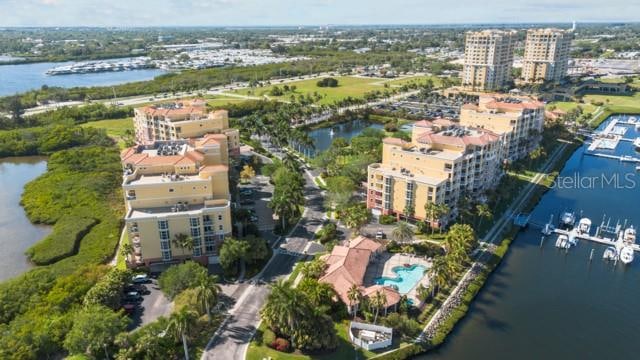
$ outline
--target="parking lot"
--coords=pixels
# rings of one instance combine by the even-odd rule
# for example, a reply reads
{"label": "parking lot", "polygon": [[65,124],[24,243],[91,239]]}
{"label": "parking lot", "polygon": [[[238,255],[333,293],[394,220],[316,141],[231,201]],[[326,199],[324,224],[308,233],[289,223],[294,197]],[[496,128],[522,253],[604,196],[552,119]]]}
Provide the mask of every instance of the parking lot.
{"label": "parking lot", "polygon": [[132,322],[130,325],[130,331],[138,327],[152,322],[163,316],[169,316],[173,308],[173,304],[163,293],[160,289],[157,283],[157,279],[150,278],[150,282],[142,285],[148,290],[148,294],[140,294],[142,297],[142,301],[138,303],[135,309],[131,315]]}
{"label": "parking lot", "polygon": [[390,103],[377,105],[375,108],[388,111],[402,111],[413,116],[429,118],[438,118],[440,117],[452,119],[459,119],[459,110],[462,104],[476,101],[476,97],[461,95],[449,98],[436,93],[432,93],[427,96],[412,95],[403,100]]}
{"label": "parking lot", "polygon": [[257,175],[251,183],[238,186],[238,203],[240,209],[245,209],[251,212],[249,221],[257,225],[260,231],[271,231],[274,227],[273,214],[272,210],[268,205],[273,193],[273,185],[269,183],[269,178],[261,175]]}

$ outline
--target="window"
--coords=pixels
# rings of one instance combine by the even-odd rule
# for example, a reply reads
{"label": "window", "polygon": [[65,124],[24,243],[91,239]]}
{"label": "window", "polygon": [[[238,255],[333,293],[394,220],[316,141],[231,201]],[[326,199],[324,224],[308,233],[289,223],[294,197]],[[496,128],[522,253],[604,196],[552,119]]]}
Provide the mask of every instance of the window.
{"label": "window", "polygon": [[218,220],[221,221],[222,221],[222,215],[218,215]]}
{"label": "window", "polygon": [[166,220],[159,220],[158,223],[158,227],[161,231],[162,230],[168,229],[168,221]]}
{"label": "window", "polygon": [[168,230],[160,230],[159,233],[160,239],[168,241],[170,239],[169,232]]}
{"label": "window", "polygon": [[222,231],[223,229],[223,225],[219,225],[219,230]]}
{"label": "window", "polygon": [[199,218],[190,218],[190,223],[191,227],[199,227]]}
{"label": "window", "polygon": [[171,261],[172,257],[171,255],[171,251],[169,250],[167,251],[162,251],[162,257],[163,261]]}
{"label": "window", "polygon": [[174,192],[174,190],[175,189],[171,188],[170,187],[169,192]]}

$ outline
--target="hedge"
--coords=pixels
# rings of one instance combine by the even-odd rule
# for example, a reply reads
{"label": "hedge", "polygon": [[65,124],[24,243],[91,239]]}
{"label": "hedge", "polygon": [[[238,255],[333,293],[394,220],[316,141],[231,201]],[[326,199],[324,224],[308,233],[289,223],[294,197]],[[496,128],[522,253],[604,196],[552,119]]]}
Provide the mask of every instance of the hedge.
{"label": "hedge", "polygon": [[29,248],[25,253],[35,265],[48,265],[75,254],[78,250],[80,241],[98,221],[96,219],[72,215],[64,215],[55,225],[51,234],[44,239]]}

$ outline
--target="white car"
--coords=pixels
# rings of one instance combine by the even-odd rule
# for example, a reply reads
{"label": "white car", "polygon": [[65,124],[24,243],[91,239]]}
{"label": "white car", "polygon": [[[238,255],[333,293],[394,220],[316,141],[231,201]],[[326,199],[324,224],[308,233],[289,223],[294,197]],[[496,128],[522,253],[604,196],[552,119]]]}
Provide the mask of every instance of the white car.
{"label": "white car", "polygon": [[150,281],[148,275],[144,274],[140,274],[132,277],[132,282],[135,283],[141,284],[142,283],[146,283]]}

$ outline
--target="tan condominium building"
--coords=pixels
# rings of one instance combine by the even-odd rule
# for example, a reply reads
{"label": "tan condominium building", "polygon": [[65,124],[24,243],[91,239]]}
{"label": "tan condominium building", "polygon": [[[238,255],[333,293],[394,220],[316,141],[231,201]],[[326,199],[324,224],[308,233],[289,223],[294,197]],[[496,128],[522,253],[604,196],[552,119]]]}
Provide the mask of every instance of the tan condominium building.
{"label": "tan condominium building", "polygon": [[462,76],[462,84],[464,88],[475,91],[490,90],[496,90],[504,88],[511,81],[511,73],[513,62],[514,45],[516,40],[517,31],[489,30],[482,30],[484,31],[470,32],[466,32],[465,53],[464,64]]}
{"label": "tan condominium building", "polygon": [[193,100],[181,100],[142,107],[134,109],[134,125],[136,142],[140,144],[149,144],[157,141],[174,140],[200,137],[206,134],[223,134],[227,136],[231,154],[239,154],[239,133],[237,129],[229,128],[228,110],[207,111],[206,102],[200,99]]}
{"label": "tan condominium building", "polygon": [[229,189],[228,168],[223,159],[227,157],[226,136],[222,134],[208,134],[201,138],[185,140],[161,141],[136,146],[123,150],[121,157],[124,173],[122,184],[126,207],[125,223],[129,238],[134,250],[132,263],[139,264],[169,263],[189,258],[206,263],[209,256],[215,256],[224,237],[232,233]]}
{"label": "tan condominium building", "polygon": [[500,160],[503,147],[499,136],[490,130],[462,126],[452,121],[444,119],[438,119],[431,121],[419,121],[413,127],[412,140],[408,142],[395,138],[387,138],[383,140],[383,154],[381,163],[372,164],[368,167],[367,194],[367,205],[374,215],[397,215],[402,214],[435,222],[438,226],[442,223],[446,223],[448,219],[435,219],[424,210],[427,203],[446,204],[450,209],[450,217],[455,217],[457,213],[457,203],[462,195],[477,196],[496,184],[501,175]]}
{"label": "tan condominium building", "polygon": [[567,76],[570,48],[574,31],[550,28],[546,29],[532,29],[527,31],[524,53],[522,72],[522,81],[529,83],[552,82],[558,82],[562,79]]}
{"label": "tan condominium building", "polygon": [[516,97],[495,94],[480,96],[478,104],[466,104],[462,106],[460,114],[460,125],[464,126],[481,128],[489,130],[501,136],[504,148],[503,153],[503,160],[511,162],[524,157],[531,151],[537,147],[540,140],[544,122],[544,104],[529,97]]}

